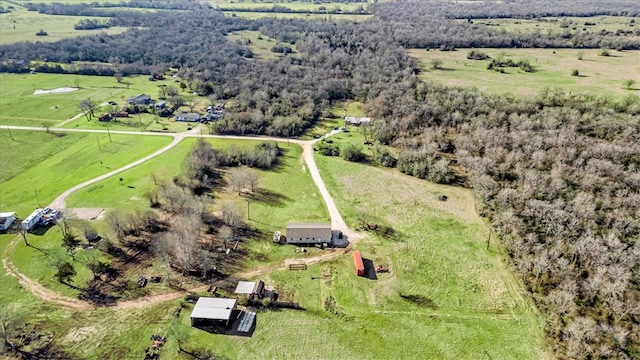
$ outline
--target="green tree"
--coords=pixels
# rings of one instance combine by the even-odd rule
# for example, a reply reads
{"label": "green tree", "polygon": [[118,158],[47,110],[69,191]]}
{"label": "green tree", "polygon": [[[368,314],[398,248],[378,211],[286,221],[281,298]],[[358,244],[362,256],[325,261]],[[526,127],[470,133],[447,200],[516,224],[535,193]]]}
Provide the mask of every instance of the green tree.
{"label": "green tree", "polygon": [[68,262],[64,262],[60,267],[55,275],[59,282],[64,283],[68,283],[70,282],[72,277],[76,275],[76,272],[72,264]]}
{"label": "green tree", "polygon": [[630,90],[636,85],[637,81],[632,79],[628,79],[623,82],[624,86],[629,90]]}

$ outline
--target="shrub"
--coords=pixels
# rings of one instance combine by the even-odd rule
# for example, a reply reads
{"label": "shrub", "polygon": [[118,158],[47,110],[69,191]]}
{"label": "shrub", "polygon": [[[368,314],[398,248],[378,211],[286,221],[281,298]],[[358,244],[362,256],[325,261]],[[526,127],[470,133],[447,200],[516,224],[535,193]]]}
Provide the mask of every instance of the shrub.
{"label": "shrub", "polygon": [[571,76],[579,76],[579,71],[577,69],[573,69],[571,73]]}
{"label": "shrub", "polygon": [[343,154],[345,160],[353,162],[363,162],[366,158],[365,154],[363,153],[361,148],[353,144],[350,144],[344,149]]}
{"label": "shrub", "polygon": [[467,55],[467,59],[474,60],[485,60],[490,59],[490,56],[487,54],[481,51],[477,50],[471,50]]}

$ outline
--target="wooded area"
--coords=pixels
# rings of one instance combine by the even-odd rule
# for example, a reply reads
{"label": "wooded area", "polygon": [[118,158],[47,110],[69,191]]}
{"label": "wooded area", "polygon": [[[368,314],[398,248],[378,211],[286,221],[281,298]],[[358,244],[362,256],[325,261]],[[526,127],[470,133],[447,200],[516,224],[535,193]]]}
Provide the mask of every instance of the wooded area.
{"label": "wooded area", "polygon": [[[481,203],[480,213],[487,218],[504,243],[514,269],[519,273],[539,308],[548,316],[547,333],[558,356],[566,358],[637,358],[640,354],[640,119],[640,97],[631,93],[621,101],[598,95],[564,93],[560,88],[549,89],[533,99],[489,96],[475,90],[452,88],[417,80],[418,69],[404,47],[447,49],[483,47],[552,47],[603,48],[621,51],[640,48],[640,27],[632,33],[588,32],[569,37],[538,32],[511,33],[473,24],[473,18],[537,18],[545,16],[640,16],[640,10],[634,1],[597,2],[516,1],[500,3],[482,2],[399,2],[374,4],[370,9],[376,18],[360,23],[266,18],[254,21],[224,16],[219,11],[192,3],[181,5],[190,10],[187,21],[184,13],[169,11],[155,13],[113,12],[110,25],[132,27],[122,35],[96,35],[48,43],[20,43],[0,47],[0,72],[29,72],[29,60],[54,62],[37,70],[57,72],[57,64],[81,61],[105,64],[92,69],[110,69],[121,74],[160,73],[173,67],[191,91],[218,99],[235,99],[224,119],[215,126],[215,132],[226,134],[266,134],[287,137],[303,134],[336,101],[355,100],[365,103],[365,110],[373,119],[373,132],[378,143],[393,146],[398,159],[381,152],[379,164],[399,167],[404,173],[443,183],[457,182],[474,188]],[[190,178],[198,182],[180,189],[208,186],[214,169],[230,157],[246,165],[269,168],[277,155],[277,146],[267,144],[250,156],[228,154],[224,156],[205,147],[193,149]],[[227,41],[225,33],[249,29],[296,47],[298,53],[271,60],[254,59],[248,44]],[[59,14],[108,15],[103,10],[81,5],[39,4],[33,10]],[[171,236],[182,236],[201,224],[185,221]],[[179,186],[171,184],[166,187],[167,194]],[[216,167],[208,169],[207,162],[214,162]],[[186,258],[185,264],[199,261]]]}

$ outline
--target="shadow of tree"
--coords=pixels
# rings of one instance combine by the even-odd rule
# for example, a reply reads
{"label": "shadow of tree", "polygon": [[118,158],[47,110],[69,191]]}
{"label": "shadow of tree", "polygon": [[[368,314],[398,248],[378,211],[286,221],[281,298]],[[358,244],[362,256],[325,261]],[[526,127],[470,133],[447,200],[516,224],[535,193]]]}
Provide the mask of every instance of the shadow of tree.
{"label": "shadow of tree", "polygon": [[285,206],[287,201],[288,202],[292,200],[285,195],[278,193],[272,191],[264,188],[259,188],[254,192],[247,195],[248,198],[255,202],[259,202],[270,206],[281,207]]}

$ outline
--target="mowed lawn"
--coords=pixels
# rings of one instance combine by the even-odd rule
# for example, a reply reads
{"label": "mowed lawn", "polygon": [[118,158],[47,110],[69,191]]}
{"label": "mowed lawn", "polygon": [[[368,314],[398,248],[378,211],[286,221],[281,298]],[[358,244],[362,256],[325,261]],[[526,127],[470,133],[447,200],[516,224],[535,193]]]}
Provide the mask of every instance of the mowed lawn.
{"label": "mowed lawn", "polygon": [[[12,4],[15,8],[9,13],[0,14],[0,45],[10,44],[22,41],[39,42],[52,42],[60,40],[64,38],[93,35],[101,33],[106,33],[112,35],[124,32],[129,28],[123,27],[111,27],[107,29],[83,30],[75,30],[74,25],[85,19],[93,19],[97,17],[54,15],[42,14],[35,12],[27,11],[25,8]],[[44,30],[48,36],[35,36],[40,30]],[[105,20],[109,18],[102,18]]]}
{"label": "mowed lawn", "polygon": [[[117,102],[119,107],[125,103],[127,98],[145,93],[158,100],[160,90],[159,85],[170,85],[179,89],[179,84],[169,80],[161,81],[149,81],[147,76],[135,76],[125,77],[120,84],[114,77],[106,76],[89,76],[66,74],[38,74],[0,74],[0,124],[5,125],[44,126],[56,126],[62,122],[81,113],[79,105],[82,100],[89,99],[102,105],[96,112],[97,116],[112,109],[106,102],[112,100]],[[104,124],[97,121],[88,122],[84,115],[75,120],[65,126],[104,129]],[[135,115],[128,119],[132,124],[142,123],[142,127],[152,127],[156,120],[166,123],[166,119],[157,119],[156,115],[144,114],[141,121]],[[75,91],[64,93],[41,94],[35,95],[35,90],[51,90],[63,87],[80,88]],[[111,128],[131,129],[132,126],[125,126],[114,123]],[[199,101],[204,104],[203,100]]]}
{"label": "mowed lawn", "polygon": [[[429,51],[422,49],[411,49],[408,53],[418,61],[422,70],[420,77],[425,80],[439,82],[450,86],[475,87],[482,91],[493,94],[512,94],[518,96],[537,96],[544,88],[561,88],[567,93],[590,93],[602,96],[610,96],[622,98],[630,94],[638,95],[636,90],[628,90],[623,84],[625,80],[635,80],[640,83],[640,51],[621,51],[609,50],[610,56],[599,56],[600,49],[477,49],[494,58],[502,54],[505,59],[528,60],[536,71],[528,73],[518,68],[504,68],[504,74],[486,68],[491,60],[472,60],[466,59],[470,49],[459,49],[453,52]],[[442,70],[433,70],[431,62],[435,59],[442,60]],[[574,69],[579,71],[579,76],[570,75]],[[578,60],[578,54],[582,54],[582,60]]]}
{"label": "mowed lawn", "polygon": [[171,138],[164,136],[136,136],[112,134],[110,142],[107,134],[49,133],[42,131],[29,131],[11,130],[14,141],[9,138],[8,130],[2,129],[0,133],[0,166],[2,170],[0,177],[0,210],[5,211],[16,211],[19,217],[24,218],[38,205],[45,206],[64,191],[82,182],[121,167],[149,154],[170,142]]}

